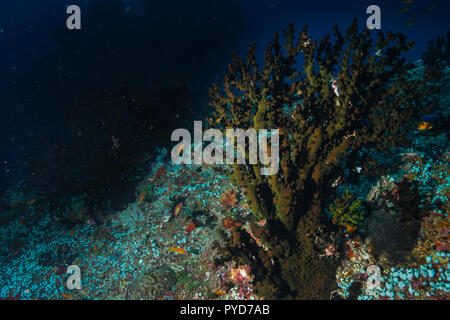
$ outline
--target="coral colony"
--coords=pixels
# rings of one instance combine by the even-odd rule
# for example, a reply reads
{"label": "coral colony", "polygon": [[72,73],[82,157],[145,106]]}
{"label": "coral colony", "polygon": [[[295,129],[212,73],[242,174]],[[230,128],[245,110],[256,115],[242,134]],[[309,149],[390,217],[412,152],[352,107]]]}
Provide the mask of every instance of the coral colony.
{"label": "coral colony", "polygon": [[[8,189],[0,199],[0,299],[53,299],[236,300],[277,299],[448,300],[450,296],[450,154],[449,133],[450,100],[449,33],[431,41],[421,60],[408,62],[404,56],[414,45],[404,34],[358,27],[356,20],[343,32],[337,27],[321,39],[312,39],[306,26],[298,32],[291,23],[270,41],[261,60],[256,45],[250,45],[244,58],[234,51],[222,83],[209,85],[209,114],[182,122],[182,110],[176,106],[189,104],[189,84],[172,80],[164,90],[152,93],[125,86],[88,93],[73,105],[92,116],[67,139],[53,140],[48,152],[38,152],[29,165],[33,178]],[[215,309],[188,304],[181,313],[211,315]],[[66,163],[70,158],[78,159],[72,169]],[[163,108],[155,108],[152,101],[164,103]],[[183,129],[193,123],[193,130]]]}

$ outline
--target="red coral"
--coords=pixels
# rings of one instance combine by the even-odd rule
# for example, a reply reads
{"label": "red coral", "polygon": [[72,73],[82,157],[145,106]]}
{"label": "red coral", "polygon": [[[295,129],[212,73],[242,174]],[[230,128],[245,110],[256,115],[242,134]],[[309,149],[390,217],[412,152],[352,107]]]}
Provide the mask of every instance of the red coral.
{"label": "red coral", "polygon": [[162,164],[156,171],[154,176],[153,179],[155,180],[160,178],[166,175],[167,171],[165,167]]}
{"label": "red coral", "polygon": [[185,227],[185,231],[188,232],[189,232],[193,231],[196,227],[196,225],[192,222],[190,223]]}

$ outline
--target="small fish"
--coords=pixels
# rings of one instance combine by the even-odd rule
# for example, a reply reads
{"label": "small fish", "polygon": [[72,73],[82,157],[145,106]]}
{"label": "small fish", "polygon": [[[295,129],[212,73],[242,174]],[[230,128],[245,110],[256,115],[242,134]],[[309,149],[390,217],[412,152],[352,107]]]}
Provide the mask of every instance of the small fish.
{"label": "small fish", "polygon": [[297,91],[297,95],[302,95],[303,91],[300,89],[298,90]]}
{"label": "small fish", "polygon": [[146,192],[142,192],[144,193],[141,193],[138,199],[139,202],[145,201],[144,200],[146,197]]}
{"label": "small fish", "polygon": [[221,295],[225,294],[225,291],[221,290],[217,290],[216,292],[215,290],[215,294],[220,296]]}
{"label": "small fish", "polygon": [[67,295],[69,294],[62,293],[62,296],[67,299],[71,299],[74,297],[71,295]]}
{"label": "small fish", "polygon": [[182,213],[182,210],[183,202],[179,202],[181,203],[177,204],[174,210],[174,215],[175,217],[179,215],[178,214]]}
{"label": "small fish", "polygon": [[375,52],[375,56],[381,56],[382,54],[382,49],[381,48]]}
{"label": "small fish", "polygon": [[178,254],[186,254],[186,252],[183,248],[175,247],[171,247],[168,249]]}
{"label": "small fish", "polygon": [[409,8],[405,8],[399,11],[400,15],[401,14],[405,13],[409,11]]}
{"label": "small fish", "polygon": [[403,0],[404,3],[409,4],[414,2],[414,0]]}
{"label": "small fish", "polygon": [[432,129],[433,127],[433,125],[428,122],[424,121],[423,121],[418,124],[416,129],[421,131],[428,130]]}

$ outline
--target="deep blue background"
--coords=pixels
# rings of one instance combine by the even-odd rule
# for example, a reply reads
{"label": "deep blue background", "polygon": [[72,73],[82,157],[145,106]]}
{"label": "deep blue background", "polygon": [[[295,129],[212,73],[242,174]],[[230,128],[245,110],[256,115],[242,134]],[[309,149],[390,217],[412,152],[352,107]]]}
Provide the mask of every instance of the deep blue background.
{"label": "deep blue background", "polygon": [[[136,60],[136,64],[142,63],[143,74],[138,68],[129,71],[139,73],[135,77],[165,77],[177,70],[190,80],[197,91],[204,92],[206,86],[222,76],[232,49],[236,49],[243,53],[249,43],[256,42],[261,50],[271,40],[275,31],[280,31],[290,22],[294,22],[299,30],[306,23],[312,36],[316,39],[331,31],[333,25],[338,24],[343,31],[357,17],[360,27],[366,23],[366,7],[374,3],[381,7],[382,17],[382,29],[405,33],[409,39],[417,42],[416,46],[408,55],[408,59],[417,59],[424,50],[428,40],[449,30],[450,1],[439,1],[436,7],[428,14],[423,11],[436,1],[415,1],[411,4],[404,4],[402,0],[374,1],[344,0],[333,1],[315,0],[310,1],[298,0],[262,0],[222,1],[229,3],[218,16],[210,14],[215,10],[208,5],[217,1],[171,1],[170,5],[162,5],[162,1],[151,1],[155,11],[146,17],[142,17],[142,0],[109,0],[110,3],[120,3],[122,9],[133,19],[155,19],[154,35],[159,35],[167,29],[166,37],[171,38],[158,43],[170,47],[180,39],[190,38],[185,32],[182,24],[170,21],[179,17],[177,10],[189,9],[196,18],[212,24],[219,23],[221,30],[215,40],[189,47],[179,48],[179,60],[164,60],[164,54],[151,56],[152,62]],[[22,157],[30,139],[42,126],[56,130],[60,129],[60,103],[57,108],[51,90],[42,90],[40,99],[33,98],[28,89],[38,83],[46,84],[46,74],[34,75],[33,71],[42,61],[55,54],[58,44],[55,34],[65,28],[66,6],[76,4],[81,7],[83,19],[90,14],[97,4],[106,0],[44,0],[2,0],[0,6],[0,98],[0,173],[0,191],[21,177],[24,163]],[[204,64],[195,57],[204,57],[211,50],[217,59]],[[414,17],[398,12],[408,6]],[[413,27],[406,26],[410,20],[417,20]],[[159,31],[157,25],[160,18],[164,25]],[[79,83],[80,87],[91,85],[86,77],[86,83]],[[83,25],[83,32],[89,32],[87,25]],[[94,44],[87,41],[85,50]],[[153,48],[159,52],[166,48]],[[228,34],[230,29],[234,30],[232,36]],[[89,40],[95,42],[94,35]],[[54,92],[55,97],[60,93]],[[98,52],[91,53],[98,56]]]}

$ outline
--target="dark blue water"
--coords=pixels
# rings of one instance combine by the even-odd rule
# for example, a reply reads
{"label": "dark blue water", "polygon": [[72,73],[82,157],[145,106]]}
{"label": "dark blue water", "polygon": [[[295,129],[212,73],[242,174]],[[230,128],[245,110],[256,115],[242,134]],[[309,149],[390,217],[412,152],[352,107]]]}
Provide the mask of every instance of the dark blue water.
{"label": "dark blue water", "polygon": [[[275,31],[280,31],[290,22],[294,22],[299,30],[306,23],[313,38],[318,38],[331,31],[333,25],[338,24],[343,31],[356,17],[360,26],[365,25],[367,5],[379,4],[382,14],[382,29],[404,33],[417,44],[408,54],[407,59],[418,59],[425,48],[428,40],[446,32],[449,28],[449,1],[441,1],[429,12],[424,11],[437,1],[414,1],[406,6],[401,0],[379,1],[322,1],[285,0],[225,1],[207,0],[189,1],[179,0],[169,1],[117,0],[75,1],[63,2],[56,0],[37,1],[27,0],[3,0],[0,5],[0,168],[0,191],[24,177],[26,162],[24,156],[31,140],[43,130],[48,130],[57,134],[64,131],[63,115],[71,99],[82,89],[94,87],[107,87],[115,81],[145,83],[163,82],[169,79],[184,79],[190,83],[197,105],[206,104],[205,88],[214,81],[218,81],[224,72],[232,49],[243,52],[249,44],[255,42],[262,48],[271,40]],[[80,5],[82,12],[82,31],[67,32],[65,25],[66,7],[70,4]],[[410,8],[406,14],[398,13],[405,7]],[[410,21],[416,22],[408,27]]]}

